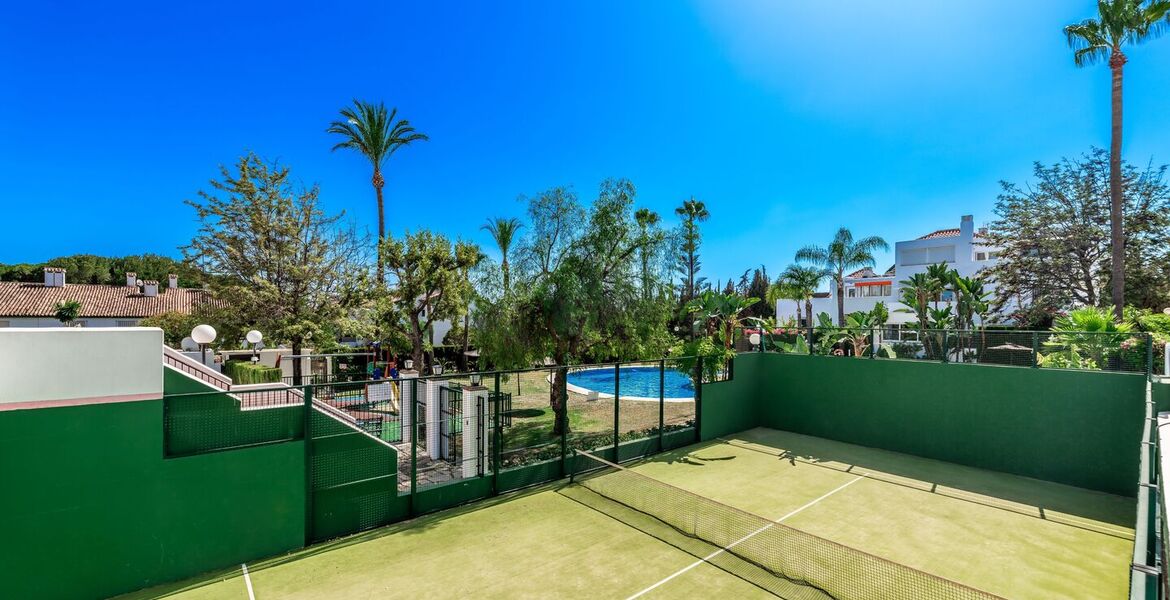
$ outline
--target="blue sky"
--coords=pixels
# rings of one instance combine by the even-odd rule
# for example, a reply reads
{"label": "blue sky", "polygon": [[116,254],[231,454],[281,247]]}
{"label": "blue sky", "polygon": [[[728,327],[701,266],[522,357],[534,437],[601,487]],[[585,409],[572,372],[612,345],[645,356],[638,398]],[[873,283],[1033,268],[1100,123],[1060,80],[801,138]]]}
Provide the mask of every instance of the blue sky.
{"label": "blue sky", "polygon": [[[704,229],[704,274],[715,281],[761,264],[778,273],[802,244],[826,242],[840,225],[896,241],[957,224],[961,214],[974,213],[977,223],[990,221],[999,179],[1026,182],[1033,160],[1050,161],[1108,143],[1108,68],[1075,69],[1060,27],[1091,15],[1094,2],[1069,0],[887,1],[590,1],[351,3],[305,7],[289,2],[103,3],[28,2],[9,8],[0,24],[0,170],[3,231],[0,262],[29,262],[69,253],[176,253],[196,229],[192,210],[182,203],[247,149],[288,165],[303,183],[319,183],[328,209],[343,210],[361,226],[375,228],[375,209],[367,164],[355,155],[332,152],[325,126],[352,97],[385,101],[433,139],[397,154],[387,169],[388,226],[393,233],[425,227],[491,245],[479,227],[488,216],[521,216],[519,196],[566,184],[588,199],[605,177],[629,177],[638,187],[640,203],[666,214],[691,194],[705,202],[713,216]],[[1126,74],[1126,157],[1133,162],[1170,162],[1170,38],[1132,48]]]}

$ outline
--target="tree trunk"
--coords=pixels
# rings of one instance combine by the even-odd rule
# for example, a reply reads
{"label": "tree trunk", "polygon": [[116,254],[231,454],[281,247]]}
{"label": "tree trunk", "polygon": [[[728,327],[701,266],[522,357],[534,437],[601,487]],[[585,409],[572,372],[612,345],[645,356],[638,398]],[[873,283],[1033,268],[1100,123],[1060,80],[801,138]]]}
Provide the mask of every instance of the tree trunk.
{"label": "tree trunk", "polygon": [[811,298],[805,298],[805,312],[809,327],[812,326],[814,322],[812,316],[812,305]]}
{"label": "tree trunk", "polygon": [[1112,299],[1115,317],[1120,320],[1123,316],[1124,298],[1124,255],[1122,170],[1121,165],[1122,135],[1122,91],[1123,67],[1126,61],[1125,55],[1119,50],[1114,50],[1109,61],[1112,73],[1112,114],[1110,164],[1111,232],[1111,257]]}
{"label": "tree trunk", "polygon": [[838,316],[838,325],[843,326],[845,322],[844,303],[845,293],[843,275],[843,271],[839,271],[837,277],[837,294]]}
{"label": "tree trunk", "polygon": [[384,285],[384,267],[381,252],[381,243],[385,236],[385,226],[384,203],[383,193],[384,179],[380,172],[379,166],[375,165],[372,182],[376,192],[377,207],[378,213],[378,250],[376,254],[376,279],[379,286]]}
{"label": "tree trunk", "polygon": [[470,314],[468,309],[464,316],[462,339],[462,353],[460,359],[460,366],[462,371],[467,371],[468,367],[469,335],[469,326]]}
{"label": "tree trunk", "polygon": [[802,323],[802,319],[801,302],[797,299],[796,308],[796,314],[797,326],[800,326]]}
{"label": "tree trunk", "polygon": [[560,366],[551,371],[549,395],[550,405],[554,415],[553,436],[561,436],[567,434],[569,430],[568,419],[566,415],[568,394],[565,384],[567,380],[567,367]]}
{"label": "tree trunk", "polygon": [[300,356],[302,352],[302,342],[295,339],[291,341],[291,351],[294,356],[292,360],[293,382],[294,387],[302,385],[302,360]]}
{"label": "tree trunk", "polygon": [[505,295],[510,291],[510,269],[506,254],[502,258],[502,264],[503,284]]}

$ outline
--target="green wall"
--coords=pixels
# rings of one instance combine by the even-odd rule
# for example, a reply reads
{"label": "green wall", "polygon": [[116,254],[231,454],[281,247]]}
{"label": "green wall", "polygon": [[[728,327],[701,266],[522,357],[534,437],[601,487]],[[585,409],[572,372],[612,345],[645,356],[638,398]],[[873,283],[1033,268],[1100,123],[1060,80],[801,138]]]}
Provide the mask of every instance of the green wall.
{"label": "green wall", "polygon": [[0,530],[5,550],[0,566],[5,598],[100,598],[295,549],[304,542],[304,507],[303,444],[298,441],[166,460],[163,449],[163,401],[148,401],[0,412]]}
{"label": "green wall", "polygon": [[[760,425],[800,433],[1130,496],[1135,493],[1137,480],[1136,454],[1143,419],[1145,376],[1138,374],[1041,369],[927,362],[769,354],[765,368],[759,371]],[[736,379],[745,374],[737,363]]]}
{"label": "green wall", "polygon": [[772,364],[771,359],[777,355],[761,353],[745,353],[735,357],[733,377],[728,381],[706,384],[702,386],[701,419],[701,437],[703,441],[759,426],[760,422],[760,399],[761,383],[765,370]]}

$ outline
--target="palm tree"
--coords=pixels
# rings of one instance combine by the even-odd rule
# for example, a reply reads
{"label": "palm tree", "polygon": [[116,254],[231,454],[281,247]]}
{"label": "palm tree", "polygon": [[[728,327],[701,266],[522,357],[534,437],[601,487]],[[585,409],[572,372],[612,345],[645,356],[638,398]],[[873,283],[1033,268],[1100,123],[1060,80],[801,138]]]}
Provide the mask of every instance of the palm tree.
{"label": "palm tree", "polygon": [[[343,119],[332,122],[325,132],[340,135],[345,139],[333,146],[332,150],[345,149],[355,150],[367,158],[373,166],[372,184],[376,193],[378,212],[378,236],[379,248],[385,236],[385,215],[383,189],[385,182],[382,172],[383,165],[398,149],[417,141],[425,141],[429,139],[426,135],[418,132],[404,119],[396,120],[397,108],[388,111],[382,102],[375,104],[363,102],[355,99],[352,107],[343,108],[340,112]],[[380,286],[384,279],[383,261],[379,250],[377,260],[377,280]]]}
{"label": "palm tree", "polygon": [[56,303],[54,310],[54,317],[61,322],[63,326],[71,326],[76,321],[80,314],[82,307],[81,302],[74,300],[68,300]]}
{"label": "palm tree", "polygon": [[[639,227],[642,238],[645,240],[649,239],[649,231],[660,223],[660,216],[655,212],[646,208],[640,208],[635,213],[635,220]],[[652,284],[649,264],[650,260],[648,244],[643,240],[640,251],[642,274],[642,287],[643,299],[649,299],[651,296],[651,288]]]}
{"label": "palm tree", "polygon": [[1120,320],[1124,304],[1124,263],[1123,200],[1121,158],[1122,132],[1122,93],[1123,71],[1127,58],[1122,49],[1126,44],[1135,44],[1161,34],[1170,15],[1170,1],[1164,0],[1098,0],[1098,19],[1089,19],[1063,28],[1069,44],[1074,50],[1074,62],[1079,67],[1098,62],[1107,58],[1112,74],[1111,109],[1112,113],[1110,153],[1111,284],[1115,316]]}
{"label": "palm tree", "polygon": [[849,228],[840,228],[828,246],[824,247],[812,245],[801,248],[795,256],[798,261],[811,263],[819,267],[833,277],[836,284],[836,292],[838,308],[838,324],[845,324],[844,299],[844,277],[846,271],[868,266],[872,267],[875,262],[873,252],[877,250],[888,250],[889,246],[882,237],[872,236],[855,241]]}
{"label": "palm tree", "polygon": [[523,226],[517,218],[505,218],[497,217],[489,221],[480,228],[488,232],[493,238],[502,255],[501,265],[502,269],[504,294],[510,292],[510,274],[509,253],[518,232]]}
{"label": "palm tree", "polygon": [[821,283],[828,274],[822,269],[796,264],[792,264],[787,267],[785,271],[781,273],[778,279],[790,288],[791,296],[797,303],[797,319],[800,323],[800,301],[805,304],[805,312],[811,324],[812,318],[812,299]]}
{"label": "palm tree", "polygon": [[706,208],[704,203],[692,197],[675,210],[675,214],[683,219],[682,250],[682,260],[681,271],[685,278],[685,290],[684,302],[694,298],[696,290],[696,274],[699,269],[699,263],[698,250],[701,237],[698,228],[698,223],[706,220],[710,215]]}

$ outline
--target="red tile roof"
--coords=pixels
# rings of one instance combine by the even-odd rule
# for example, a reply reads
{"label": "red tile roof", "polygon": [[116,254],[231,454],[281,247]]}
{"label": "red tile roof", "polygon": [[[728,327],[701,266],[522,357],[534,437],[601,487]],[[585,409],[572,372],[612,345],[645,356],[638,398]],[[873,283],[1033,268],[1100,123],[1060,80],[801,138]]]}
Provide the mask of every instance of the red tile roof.
{"label": "red tile roof", "polygon": [[884,274],[880,275],[876,274],[870,267],[865,267],[845,276],[848,278],[882,278],[894,276],[894,266],[892,265]]}
{"label": "red tile roof", "polygon": [[157,296],[145,296],[135,287],[91,284],[67,284],[62,287],[48,287],[41,283],[17,282],[0,282],[0,317],[53,317],[57,302],[75,300],[81,303],[81,318],[110,317],[141,318],[171,311],[190,313],[200,304],[210,300],[210,294],[203,289],[181,288],[174,289],[160,288]]}
{"label": "red tile roof", "polygon": [[[937,230],[916,239],[921,240],[936,239],[945,238],[958,237],[962,231],[958,228]],[[984,238],[987,236],[982,232],[977,230],[974,234],[974,238]]]}

